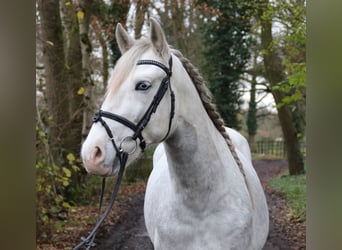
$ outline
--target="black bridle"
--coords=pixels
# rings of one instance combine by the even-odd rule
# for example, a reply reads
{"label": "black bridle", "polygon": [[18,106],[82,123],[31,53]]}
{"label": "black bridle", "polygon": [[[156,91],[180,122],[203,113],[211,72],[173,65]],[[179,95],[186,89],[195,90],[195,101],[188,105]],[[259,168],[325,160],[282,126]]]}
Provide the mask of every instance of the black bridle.
{"label": "black bridle", "polygon": [[153,113],[155,113],[160,102],[164,96],[169,87],[170,91],[171,101],[171,110],[170,114],[168,131],[164,137],[161,141],[165,140],[169,134],[171,127],[172,121],[174,114],[175,97],[171,87],[170,80],[172,73],[172,57],[170,57],[169,62],[169,67],[167,67],[161,63],[157,61],[151,60],[139,60],[136,65],[153,65],[158,67],[162,69],[166,74],[166,75],[162,80],[160,85],[150,105],[141,119],[137,124],[135,124],[124,117],[116,114],[101,110],[98,110],[95,114],[93,118],[93,122],[95,123],[99,121],[104,127],[106,131],[112,142],[113,146],[119,156],[123,150],[121,147],[121,145],[117,146],[113,137],[111,130],[107,124],[102,118],[103,117],[111,119],[122,124],[131,129],[134,133],[133,135],[123,139],[124,142],[127,138],[135,141],[139,138],[139,145],[142,151],[146,148],[146,143],[142,135],[142,132],[149,122]]}
{"label": "black bridle", "polygon": [[[113,147],[120,162],[120,167],[117,180],[114,187],[109,205],[108,206],[103,214],[99,219],[91,232],[87,238],[82,237],[80,243],[72,249],[77,250],[85,246],[89,249],[95,246],[94,240],[97,231],[100,226],[109,213],[113,205],[120,186],[124,171],[128,156],[136,150],[137,143],[137,139],[139,139],[139,145],[142,152],[145,150],[146,144],[145,140],[142,134],[142,132],[149,122],[152,116],[156,111],[159,104],[168,89],[170,89],[171,108],[168,127],[168,131],[161,141],[164,141],[169,135],[174,115],[175,105],[175,96],[171,86],[170,80],[172,73],[172,56],[170,56],[169,63],[169,67],[155,60],[139,60],[136,65],[153,65],[162,69],[167,74],[162,80],[160,85],[150,105],[139,122],[135,124],[124,117],[116,114],[101,110],[101,109],[96,112],[93,118],[93,123],[100,122],[105,129],[112,143]],[[125,137],[118,146],[116,143],[113,134],[110,128],[103,118],[111,119],[124,125],[129,128],[134,132],[132,136]],[[125,151],[123,147],[123,143],[128,140],[135,141],[135,147],[129,152]],[[100,198],[99,213],[100,213],[105,184],[105,178],[103,178]]]}

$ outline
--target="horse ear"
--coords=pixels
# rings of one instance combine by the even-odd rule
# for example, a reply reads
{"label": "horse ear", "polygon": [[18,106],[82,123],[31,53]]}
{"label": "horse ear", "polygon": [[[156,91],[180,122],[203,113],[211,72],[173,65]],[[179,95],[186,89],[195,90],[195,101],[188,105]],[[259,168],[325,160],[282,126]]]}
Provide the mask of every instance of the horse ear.
{"label": "horse ear", "polygon": [[123,54],[132,47],[134,43],[134,39],[130,37],[126,31],[119,22],[116,27],[116,31],[115,34],[118,45],[121,52]]}
{"label": "horse ear", "polygon": [[160,25],[158,21],[157,22],[154,18],[150,18],[150,39],[153,45],[156,50],[161,56],[165,56],[168,52],[168,44],[166,40],[164,32]]}

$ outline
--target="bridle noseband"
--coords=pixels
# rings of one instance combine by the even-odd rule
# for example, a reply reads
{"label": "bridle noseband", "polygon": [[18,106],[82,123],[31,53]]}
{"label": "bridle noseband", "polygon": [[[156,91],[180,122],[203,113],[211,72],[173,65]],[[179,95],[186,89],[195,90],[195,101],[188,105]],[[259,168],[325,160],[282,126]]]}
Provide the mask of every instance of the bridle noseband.
{"label": "bridle noseband", "polygon": [[[137,124],[135,124],[124,117],[116,114],[101,110],[96,111],[93,117],[93,123],[100,122],[105,129],[112,143],[113,147],[120,162],[120,169],[118,174],[118,178],[113,190],[110,202],[102,216],[100,217],[92,231],[87,238],[81,237],[82,242],[72,249],[79,249],[86,245],[88,249],[95,246],[94,240],[97,230],[109,213],[113,205],[116,198],[123,175],[127,159],[129,154],[134,153],[137,147],[137,139],[139,139],[139,146],[143,152],[145,150],[146,144],[145,140],[142,134],[142,132],[149,122],[152,116],[156,111],[167,90],[170,89],[171,108],[168,127],[168,131],[161,141],[164,141],[168,136],[170,132],[175,108],[175,96],[171,86],[170,79],[172,75],[172,56],[170,56],[169,63],[169,67],[155,60],[139,60],[136,65],[153,65],[162,69],[167,74],[162,80],[160,85],[151,103],[141,119]],[[132,136],[128,136],[122,139],[118,147],[116,143],[112,132],[110,128],[103,118],[111,119],[124,125],[129,128],[134,132]],[[128,151],[123,148],[123,143],[127,141],[133,141],[135,145],[132,150]],[[100,199],[99,212],[101,209],[105,183],[105,178],[103,178]]]}

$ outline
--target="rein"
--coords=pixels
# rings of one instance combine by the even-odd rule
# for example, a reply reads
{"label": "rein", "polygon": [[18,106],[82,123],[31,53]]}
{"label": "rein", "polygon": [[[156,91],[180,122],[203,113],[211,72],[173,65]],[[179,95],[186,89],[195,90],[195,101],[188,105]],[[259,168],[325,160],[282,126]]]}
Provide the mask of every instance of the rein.
{"label": "rein", "polygon": [[[123,176],[128,156],[130,154],[134,153],[137,147],[137,139],[139,139],[139,146],[144,153],[146,142],[142,135],[142,132],[149,122],[152,116],[156,111],[167,90],[170,89],[171,104],[170,119],[169,117],[168,131],[161,141],[164,141],[169,135],[174,115],[175,103],[175,96],[171,86],[170,79],[172,75],[172,56],[170,56],[169,63],[169,67],[155,60],[139,60],[136,65],[153,65],[162,69],[167,74],[162,80],[160,85],[150,105],[141,119],[137,124],[135,124],[124,117],[116,114],[101,110],[101,109],[96,112],[93,118],[93,123],[100,122],[105,129],[112,143],[113,147],[116,152],[116,157],[118,157],[120,162],[120,167],[117,180],[114,187],[109,204],[105,211],[99,219],[90,234],[86,238],[81,236],[81,242],[72,249],[75,250],[80,249],[87,246],[86,250],[96,246],[94,242],[97,230],[108,215],[115,201]],[[111,119],[124,125],[129,128],[134,132],[132,136],[128,136],[123,139],[118,146],[115,141],[113,134],[109,126],[102,118],[106,118]],[[99,206],[99,214],[101,209],[105,185],[105,178],[103,178],[102,183]],[[124,147],[127,142],[131,141],[135,142],[135,147],[128,152],[124,150]]]}

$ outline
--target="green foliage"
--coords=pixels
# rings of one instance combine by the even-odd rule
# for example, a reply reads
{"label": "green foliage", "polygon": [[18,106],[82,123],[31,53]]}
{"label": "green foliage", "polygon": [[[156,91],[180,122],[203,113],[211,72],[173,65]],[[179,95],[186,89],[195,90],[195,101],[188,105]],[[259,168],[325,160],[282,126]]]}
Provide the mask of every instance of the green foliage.
{"label": "green foliage", "polygon": [[56,224],[50,225],[50,218],[56,218],[63,220],[66,218],[68,210],[73,208],[74,203],[66,198],[67,189],[71,186],[73,175],[79,172],[80,168],[80,159],[76,159],[73,153],[68,153],[63,161],[58,160],[57,164],[51,153],[51,149],[49,143],[49,130],[43,128],[37,124],[36,129],[36,196],[37,200],[36,205],[37,227],[37,236],[42,237],[47,236],[47,232],[51,226],[58,232],[62,230],[62,222]]}
{"label": "green foliage", "polygon": [[298,140],[304,138],[305,133],[306,93],[306,17],[306,6],[305,1],[288,2],[281,0],[280,4],[276,10],[277,17],[287,27],[280,34],[278,38],[278,45],[282,50],[284,55],[282,59],[282,62],[284,69],[285,80],[272,88],[284,92],[284,97],[278,104],[278,109],[285,105],[287,105],[292,110],[293,122],[296,126]]}
{"label": "green foliage", "polygon": [[306,219],[306,175],[299,175],[291,176],[286,174],[271,180],[269,183],[274,189],[284,194],[287,201],[293,213],[293,216],[299,218],[303,221],[307,220]]}
{"label": "green foliage", "polygon": [[217,105],[220,113],[228,125],[239,129],[239,122],[236,115],[240,112],[241,99],[241,94],[239,90],[239,82],[240,76],[243,72],[250,56],[250,46],[252,42],[250,36],[248,36],[251,26],[249,18],[249,7],[241,3],[241,1],[205,1],[208,6],[214,10],[212,15],[203,23],[205,51],[205,65],[204,70],[214,97],[214,101]]}
{"label": "green foliage", "polygon": [[287,104],[292,105],[292,110],[296,109],[295,103],[304,99],[305,99],[305,94],[304,90],[306,85],[306,63],[289,63],[285,66],[287,66],[289,72],[292,72],[288,76],[286,81],[279,83],[275,86],[272,87],[273,90],[278,90],[286,94],[286,95],[281,101],[278,105],[279,108]]}
{"label": "green foliage", "polygon": [[286,77],[286,80],[277,84],[277,86],[273,86],[273,90],[278,90],[284,92],[285,96],[278,105],[280,107],[287,104],[291,106],[294,111],[297,107],[296,103],[299,101],[305,102],[306,74],[306,64],[305,60],[306,46],[306,8],[305,1],[291,2],[280,0],[278,5],[274,6],[273,13],[276,19],[285,26],[275,40],[275,46],[283,51],[283,58],[284,73]]}
{"label": "green foliage", "polygon": [[250,102],[247,116],[247,123],[248,131],[249,135],[255,135],[257,131],[258,126],[256,116],[257,109],[256,104],[255,102],[251,103]]}
{"label": "green foliage", "polygon": [[152,162],[153,154],[155,147],[154,147],[147,149],[142,158],[140,159],[131,166],[127,168],[126,168],[125,172],[124,181],[127,183],[131,183],[141,181],[147,181],[148,178],[152,169],[153,164]]}

